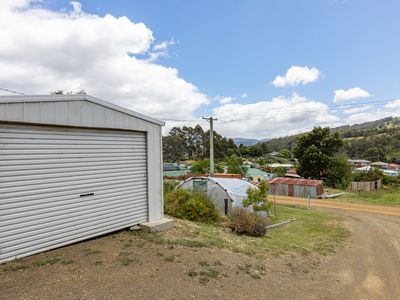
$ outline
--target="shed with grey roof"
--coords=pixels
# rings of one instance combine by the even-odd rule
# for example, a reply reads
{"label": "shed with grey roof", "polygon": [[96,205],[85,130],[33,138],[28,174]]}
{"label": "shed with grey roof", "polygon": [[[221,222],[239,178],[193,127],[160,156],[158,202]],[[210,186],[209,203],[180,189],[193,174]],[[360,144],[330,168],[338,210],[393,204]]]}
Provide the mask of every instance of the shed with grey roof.
{"label": "shed with grey roof", "polygon": [[162,149],[161,130],[164,122],[87,95],[0,96],[0,262],[6,261],[51,249],[142,223],[159,221],[163,218],[162,177]]}

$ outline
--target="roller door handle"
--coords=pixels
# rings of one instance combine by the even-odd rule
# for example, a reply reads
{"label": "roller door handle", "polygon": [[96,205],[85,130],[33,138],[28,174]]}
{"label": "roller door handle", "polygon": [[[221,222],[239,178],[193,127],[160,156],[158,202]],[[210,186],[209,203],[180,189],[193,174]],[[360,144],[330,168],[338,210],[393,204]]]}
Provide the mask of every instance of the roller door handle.
{"label": "roller door handle", "polygon": [[88,193],[84,194],[81,194],[80,197],[83,197],[94,196],[94,193]]}

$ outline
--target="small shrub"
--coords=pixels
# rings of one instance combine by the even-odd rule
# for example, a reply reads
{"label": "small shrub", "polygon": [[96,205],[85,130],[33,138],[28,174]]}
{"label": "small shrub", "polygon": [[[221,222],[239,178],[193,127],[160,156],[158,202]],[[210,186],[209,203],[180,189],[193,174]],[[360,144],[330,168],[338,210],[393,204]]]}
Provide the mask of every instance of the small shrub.
{"label": "small shrub", "polygon": [[251,206],[254,211],[259,212],[264,212],[268,214],[271,206],[271,203],[267,198],[269,187],[267,182],[265,181],[261,181],[257,189],[249,187],[246,192],[247,196],[247,197],[243,202],[243,207],[247,207]]}
{"label": "small shrub", "polygon": [[353,174],[353,181],[359,182],[366,181],[376,181],[384,178],[383,172],[379,170],[373,168],[367,172],[361,172]]}
{"label": "small shrub", "polygon": [[385,185],[389,185],[396,186],[400,185],[400,176],[396,177],[390,176],[383,176],[382,183]]}
{"label": "small shrub", "polygon": [[211,200],[203,193],[197,193],[181,189],[178,189],[168,194],[165,200],[165,213],[174,217],[185,219],[192,221],[207,223],[214,223],[219,221],[219,214]]}
{"label": "small shrub", "polygon": [[172,192],[179,183],[179,181],[169,180],[164,180],[163,182],[163,186],[164,196],[168,195],[171,191]]}
{"label": "small shrub", "polygon": [[254,236],[264,236],[266,232],[266,227],[269,223],[267,218],[255,212],[250,212],[245,209],[241,208],[234,208],[229,215],[229,219],[230,221],[229,226],[231,230],[237,233],[244,234],[248,234]]}

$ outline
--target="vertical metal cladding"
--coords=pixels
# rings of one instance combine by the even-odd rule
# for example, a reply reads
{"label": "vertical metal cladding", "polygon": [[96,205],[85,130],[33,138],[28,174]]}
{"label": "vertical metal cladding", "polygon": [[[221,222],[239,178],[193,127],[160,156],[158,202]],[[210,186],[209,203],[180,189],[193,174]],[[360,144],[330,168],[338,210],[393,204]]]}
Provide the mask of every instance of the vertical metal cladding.
{"label": "vertical metal cladding", "polygon": [[145,133],[141,132],[114,130],[102,130],[75,128],[0,124],[0,262],[6,261],[54,248],[127,227],[148,220],[147,173],[147,151]]}

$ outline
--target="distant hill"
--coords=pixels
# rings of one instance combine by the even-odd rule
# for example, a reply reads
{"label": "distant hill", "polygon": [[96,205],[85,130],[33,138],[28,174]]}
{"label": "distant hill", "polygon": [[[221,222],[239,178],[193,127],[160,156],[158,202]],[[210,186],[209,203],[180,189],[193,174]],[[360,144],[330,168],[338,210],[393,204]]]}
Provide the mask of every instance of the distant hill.
{"label": "distant hill", "polygon": [[[339,132],[340,136],[345,139],[345,143],[343,150],[350,158],[368,158],[364,156],[366,151],[370,148],[377,148],[384,152],[386,157],[385,158],[387,161],[400,162],[400,117],[390,117],[372,121],[351,125],[347,125],[334,128],[330,128],[332,132]],[[296,139],[300,134],[271,139],[265,143],[267,147],[268,151],[279,151],[283,149],[293,150],[296,144]]]}
{"label": "distant hill", "polygon": [[251,146],[261,142],[267,141],[272,139],[268,138],[260,140],[258,139],[242,138],[233,138],[234,141],[237,146],[239,146],[241,144],[245,146]]}

